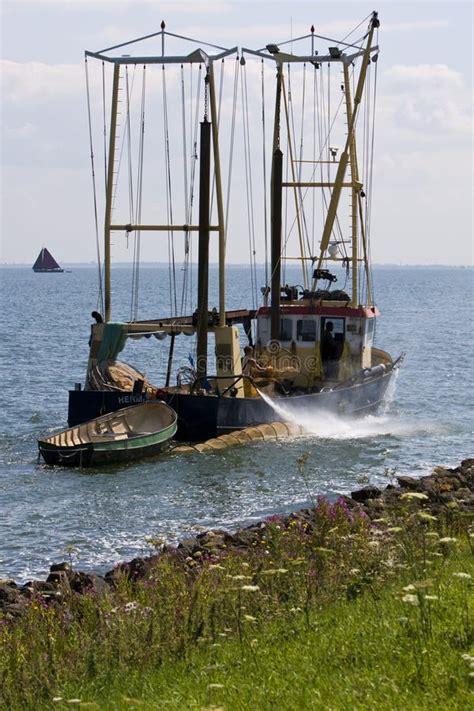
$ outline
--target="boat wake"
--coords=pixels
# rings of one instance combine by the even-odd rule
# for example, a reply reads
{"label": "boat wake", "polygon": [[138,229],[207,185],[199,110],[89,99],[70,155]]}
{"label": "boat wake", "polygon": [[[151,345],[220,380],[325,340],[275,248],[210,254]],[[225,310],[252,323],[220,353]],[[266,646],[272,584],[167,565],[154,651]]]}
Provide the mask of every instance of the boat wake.
{"label": "boat wake", "polygon": [[259,390],[260,395],[284,421],[293,422],[303,427],[308,434],[322,439],[348,440],[355,439],[362,439],[377,436],[410,436],[417,433],[437,430],[437,424],[424,421],[413,421],[387,413],[386,409],[378,415],[368,415],[359,419],[345,418],[334,413],[308,407],[297,412],[289,407],[285,407]]}

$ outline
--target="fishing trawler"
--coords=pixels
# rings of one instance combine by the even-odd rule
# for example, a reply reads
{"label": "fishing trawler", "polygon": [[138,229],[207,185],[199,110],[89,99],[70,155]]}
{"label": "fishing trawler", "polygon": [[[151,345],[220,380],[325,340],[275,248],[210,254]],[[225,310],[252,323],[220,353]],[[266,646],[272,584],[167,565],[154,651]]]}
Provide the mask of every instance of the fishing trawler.
{"label": "fishing trawler", "polygon": [[40,252],[32,268],[35,273],[63,273],[64,269],[60,267],[60,266],[51,254],[47,248],[43,247]]}
{"label": "fishing trawler", "polygon": [[[370,265],[370,229],[374,100],[377,72],[379,19],[376,11],[370,15],[359,39],[349,33],[342,42],[311,33],[288,43],[270,44],[261,49],[227,49],[203,43],[188,54],[167,55],[164,41],[186,39],[166,31],[163,22],[160,32],[96,52],[86,52],[86,61],[93,59],[113,69],[111,100],[105,185],[103,287],[103,313],[94,312],[85,387],[79,384],[69,393],[69,426],[75,425],[107,412],[159,396],[178,414],[178,438],[196,440],[279,419],[273,404],[284,406],[286,413],[325,411],[345,416],[362,416],[379,408],[400,361],[374,345],[375,325],[379,313],[374,302]],[[270,241],[270,260],[265,259],[265,283],[260,285],[259,304],[226,310],[226,250],[230,239],[229,200],[225,201],[221,161],[222,134],[229,112],[221,104],[224,62],[232,57],[236,78],[253,61],[253,76],[261,72],[263,182],[270,192],[263,195],[265,255]],[[112,236],[121,233],[134,239],[134,255],[139,255],[141,235],[151,232],[168,234],[168,255],[173,255],[170,284],[175,270],[174,249],[181,232],[184,246],[183,269],[190,269],[193,240],[198,237],[198,273],[193,312],[178,313],[175,293],[168,312],[125,322],[112,321],[111,260]],[[119,157],[130,140],[131,71],[143,68],[143,93],[146,71],[156,65],[162,70],[163,96],[165,221],[150,223],[143,219],[142,191],[143,163],[138,166],[137,182],[141,190],[128,219],[116,219]],[[171,184],[169,154],[170,135],[165,76],[171,66],[181,71],[183,126],[187,125],[186,110],[195,117],[193,151],[187,148],[184,128],[185,155],[192,153],[192,166],[185,166],[185,210],[181,222],[170,207]],[[165,383],[150,384],[146,376],[116,359],[129,338],[151,337],[169,345]],[[209,252],[211,235],[218,234],[219,304],[209,309]],[[179,369],[176,383],[172,383],[175,340],[182,334],[195,337],[190,367]],[[161,38],[161,53],[138,57],[117,54],[135,42]],[[249,142],[247,78],[242,78],[244,154],[249,163],[256,155]],[[272,68],[273,98],[273,131],[264,133],[269,93],[263,82],[267,65]],[[190,177],[199,166],[199,219],[193,225]],[[253,291],[256,285],[254,220],[249,218],[250,268]],[[138,156],[144,161],[144,99],[142,94]],[[286,283],[286,265],[297,263],[301,268],[297,283]],[[300,128],[296,135],[296,70],[300,70]],[[120,101],[125,114],[125,136],[119,148],[118,119]],[[190,92],[184,90],[185,66],[196,76]],[[139,260],[134,258],[132,288],[137,294]],[[253,204],[252,183],[247,180],[247,204]],[[343,288],[334,288],[338,269],[344,280]],[[235,83],[230,122],[235,128]],[[215,361],[208,355],[209,343],[214,338]],[[271,168],[270,180],[266,180],[266,150]],[[312,108],[314,115],[310,126],[303,124]],[[297,55],[295,48],[305,43],[307,50]],[[198,116],[201,116],[199,150],[197,138]],[[358,153],[357,142],[362,132],[362,151]],[[220,84],[217,90],[216,72],[220,70]],[[242,360],[242,342],[248,347]],[[323,195],[316,205],[316,190]],[[233,192],[228,177],[228,196]],[[350,216],[345,226],[342,215]]]}

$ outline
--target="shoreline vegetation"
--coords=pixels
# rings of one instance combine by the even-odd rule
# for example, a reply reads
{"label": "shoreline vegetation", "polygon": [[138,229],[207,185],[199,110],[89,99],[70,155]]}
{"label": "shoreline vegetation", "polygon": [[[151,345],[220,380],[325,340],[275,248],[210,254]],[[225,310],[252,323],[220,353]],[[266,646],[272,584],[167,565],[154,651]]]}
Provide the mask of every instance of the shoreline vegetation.
{"label": "shoreline vegetation", "polygon": [[[156,554],[118,565],[103,576],[82,572],[64,562],[52,566],[47,580],[18,585],[13,581],[0,581],[0,705],[8,710],[84,707],[99,709],[319,709],[464,709],[472,705],[474,689],[474,634],[472,612],[474,573],[474,461],[471,457],[452,470],[437,466],[431,475],[418,479],[402,476],[383,490],[371,485],[331,502],[319,496],[310,507],[288,515],[276,515],[234,533],[214,529],[183,540],[176,548],[152,539]],[[304,471],[304,456],[298,466]]]}

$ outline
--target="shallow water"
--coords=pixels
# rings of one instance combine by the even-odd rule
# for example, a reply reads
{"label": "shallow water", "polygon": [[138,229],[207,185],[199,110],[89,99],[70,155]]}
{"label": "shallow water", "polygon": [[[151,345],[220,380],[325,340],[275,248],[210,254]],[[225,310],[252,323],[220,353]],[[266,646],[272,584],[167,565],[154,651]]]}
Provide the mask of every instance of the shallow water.
{"label": "shallow water", "polygon": [[[395,357],[405,350],[406,357],[383,413],[354,422],[311,416],[306,423],[310,435],[285,441],[258,443],[204,455],[168,455],[139,463],[83,471],[38,465],[36,438],[64,427],[67,415],[67,390],[84,379],[91,310],[96,309],[96,271],[91,267],[73,267],[70,274],[34,274],[30,268],[0,269],[2,304],[2,344],[0,368],[4,395],[0,418],[0,576],[21,579],[45,575],[51,562],[70,558],[84,569],[106,570],[119,560],[150,552],[147,536],[175,540],[196,527],[232,526],[303,506],[319,494],[335,497],[367,482],[386,483],[396,472],[421,476],[438,464],[456,466],[462,458],[472,455],[472,269],[379,267],[374,269],[375,291],[382,315],[377,324],[377,344]],[[151,381],[158,384],[166,371],[167,343],[153,339],[129,342],[120,357],[146,371]],[[159,267],[142,268],[143,295],[139,317],[166,315],[169,289],[167,268]],[[129,319],[130,307],[127,298],[131,272],[124,267],[113,270],[114,320]],[[228,308],[247,304],[249,270],[238,266],[228,269]],[[192,339],[182,337],[176,340],[176,364],[186,365]],[[212,269],[210,306],[216,303],[216,272]],[[297,465],[302,453],[309,455],[301,472]]]}

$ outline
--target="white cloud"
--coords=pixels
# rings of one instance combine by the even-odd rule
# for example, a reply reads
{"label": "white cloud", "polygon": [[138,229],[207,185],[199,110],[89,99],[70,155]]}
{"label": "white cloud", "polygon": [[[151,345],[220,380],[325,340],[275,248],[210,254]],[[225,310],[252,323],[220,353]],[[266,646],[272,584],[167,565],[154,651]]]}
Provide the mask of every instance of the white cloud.
{"label": "white cloud", "polygon": [[381,123],[389,130],[395,131],[406,130],[416,135],[416,139],[426,141],[438,139],[439,134],[449,134],[450,139],[466,136],[472,129],[471,95],[466,87],[462,74],[452,69],[445,64],[420,64],[418,65],[394,65],[385,71],[383,80],[380,110]]}
{"label": "white cloud", "polygon": [[47,103],[58,95],[62,95],[65,99],[76,94],[79,81],[83,87],[84,79],[84,68],[80,65],[59,64],[54,65],[37,62],[28,62],[24,63],[5,60],[0,60],[0,73],[2,77],[2,88],[3,98],[6,103],[19,106],[29,104]]}

